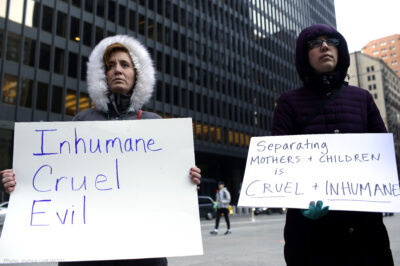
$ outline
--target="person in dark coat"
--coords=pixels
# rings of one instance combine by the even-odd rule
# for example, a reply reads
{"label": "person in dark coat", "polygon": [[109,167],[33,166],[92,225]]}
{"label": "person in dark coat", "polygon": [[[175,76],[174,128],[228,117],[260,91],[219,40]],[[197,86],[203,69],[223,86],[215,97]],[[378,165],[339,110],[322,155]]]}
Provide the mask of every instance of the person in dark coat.
{"label": "person in dark coat", "polygon": [[[366,90],[348,85],[345,80],[350,62],[350,58],[346,41],[338,31],[327,25],[317,24],[304,29],[298,37],[296,47],[296,69],[303,83],[302,87],[283,93],[279,99],[274,113],[272,135],[318,134],[347,133],[387,133],[386,129],[383,121],[370,93]],[[287,212],[284,234],[285,241],[284,254],[287,265],[361,265],[393,265],[389,239],[381,213],[346,211],[328,211],[322,208],[320,201],[317,207],[310,205],[310,210],[290,209]],[[322,100],[326,104],[321,107]]]}
{"label": "person in dark coat", "polygon": [[[104,38],[93,50],[90,55],[88,63],[87,79],[89,95],[96,107],[79,112],[73,119],[73,121],[129,120],[146,119],[157,119],[161,118],[158,114],[141,110],[144,104],[148,102],[152,95],[154,90],[155,78],[155,72],[150,55],[145,47],[137,40],[132,37],[125,35],[118,35]],[[136,265],[141,266],[165,266],[169,264],[166,258],[146,258],[147,259],[99,261],[71,262],[60,262],[59,266],[132,266]],[[16,184],[16,179],[12,168],[0,171],[3,185],[7,193],[14,191]],[[201,170],[196,166],[192,166],[188,172],[188,176],[195,184],[199,185],[201,181]]]}

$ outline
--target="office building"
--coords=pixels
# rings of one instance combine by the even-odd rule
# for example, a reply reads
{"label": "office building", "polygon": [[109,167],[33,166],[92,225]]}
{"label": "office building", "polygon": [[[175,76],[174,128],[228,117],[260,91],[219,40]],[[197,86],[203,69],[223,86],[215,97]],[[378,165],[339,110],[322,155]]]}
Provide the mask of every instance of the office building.
{"label": "office building", "polygon": [[156,92],[145,110],[156,112],[165,117],[191,117],[193,121],[196,157],[196,163],[202,168],[204,180],[199,194],[214,195],[216,181],[223,180],[232,192],[233,202],[237,200],[245,165],[249,142],[252,136],[270,135],[272,118],[275,101],[281,93],[300,84],[294,64],[296,37],[303,28],[316,23],[323,23],[336,27],[334,0],[295,1],[281,0],[224,1],[210,0],[130,0],[64,0],[60,1],[44,0],[0,0],[0,82],[2,86],[0,108],[0,168],[11,167],[13,125],[15,121],[59,121],[70,120],[77,112],[92,107],[87,91],[85,79],[86,61],[93,46],[106,36],[118,34],[129,34],[139,39],[151,51],[157,70],[157,84]]}
{"label": "office building", "polygon": [[376,58],[360,52],[351,53],[351,64],[348,72],[350,77],[349,84],[366,89],[371,93],[387,128],[390,133],[393,133],[399,175],[400,177],[400,95],[400,77],[381,59]]}
{"label": "office building", "polygon": [[400,34],[395,34],[385,37],[371,41],[365,46],[362,48],[362,52],[373,57],[381,59],[400,77]]}

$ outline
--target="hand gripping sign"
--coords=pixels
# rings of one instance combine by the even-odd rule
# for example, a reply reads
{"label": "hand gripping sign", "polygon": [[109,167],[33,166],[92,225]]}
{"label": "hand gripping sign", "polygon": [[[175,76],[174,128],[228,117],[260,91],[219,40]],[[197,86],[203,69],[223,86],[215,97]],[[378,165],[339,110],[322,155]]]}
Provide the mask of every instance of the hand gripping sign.
{"label": "hand gripping sign", "polygon": [[238,206],[259,207],[270,207],[307,208],[311,201],[321,200],[332,210],[345,210],[379,212],[400,212],[400,192],[392,134],[323,134],[317,135],[278,136],[268,137],[253,137],[251,140],[239,202]]}

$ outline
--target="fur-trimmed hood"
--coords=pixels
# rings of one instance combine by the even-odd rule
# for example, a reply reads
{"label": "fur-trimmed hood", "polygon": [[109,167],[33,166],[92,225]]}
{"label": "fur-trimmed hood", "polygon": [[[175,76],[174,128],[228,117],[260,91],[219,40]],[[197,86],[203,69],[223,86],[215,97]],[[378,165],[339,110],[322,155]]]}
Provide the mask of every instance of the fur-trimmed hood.
{"label": "fur-trimmed hood", "polygon": [[141,109],[144,104],[146,104],[151,97],[154,89],[155,79],[155,71],[152,60],[148,51],[140,42],[132,37],[125,35],[117,35],[115,36],[107,37],[97,44],[90,55],[87,65],[87,81],[89,94],[97,109],[103,112],[108,112],[108,105],[110,101],[108,97],[109,91],[106,81],[105,67],[103,61],[104,52],[108,46],[114,43],[122,43],[128,50],[132,59],[136,73],[136,80],[131,97],[129,111],[137,111]]}

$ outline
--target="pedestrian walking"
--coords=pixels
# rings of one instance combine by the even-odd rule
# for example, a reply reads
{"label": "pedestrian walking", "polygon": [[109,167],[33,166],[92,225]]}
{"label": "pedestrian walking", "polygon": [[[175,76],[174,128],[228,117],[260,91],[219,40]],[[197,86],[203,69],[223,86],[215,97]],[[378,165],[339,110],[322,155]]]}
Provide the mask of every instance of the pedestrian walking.
{"label": "pedestrian walking", "polygon": [[218,188],[219,188],[216,194],[216,201],[214,206],[216,209],[216,219],[215,228],[209,233],[214,235],[218,234],[218,229],[221,216],[222,215],[224,216],[226,223],[227,227],[227,231],[224,234],[226,235],[231,234],[230,226],[229,213],[229,207],[231,199],[230,193],[229,192],[227,188],[225,187],[224,182],[222,182],[222,181],[218,183]]}
{"label": "pedestrian walking", "polygon": [[[303,85],[299,88],[283,93],[278,100],[274,115],[272,131],[272,135],[318,134],[345,133],[387,133],[386,129],[380,114],[372,97],[368,91],[354,86],[349,86],[345,81],[350,63],[350,58],[345,38],[335,29],[327,25],[317,24],[304,29],[298,37],[296,47],[296,67]],[[323,207],[323,202],[318,200],[317,204],[311,202],[309,210],[289,209],[287,213],[284,234],[285,241],[284,254],[287,265],[294,265],[298,266],[307,265],[393,265],[393,261],[388,236],[381,213],[349,211],[328,211],[327,206]]]}

